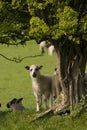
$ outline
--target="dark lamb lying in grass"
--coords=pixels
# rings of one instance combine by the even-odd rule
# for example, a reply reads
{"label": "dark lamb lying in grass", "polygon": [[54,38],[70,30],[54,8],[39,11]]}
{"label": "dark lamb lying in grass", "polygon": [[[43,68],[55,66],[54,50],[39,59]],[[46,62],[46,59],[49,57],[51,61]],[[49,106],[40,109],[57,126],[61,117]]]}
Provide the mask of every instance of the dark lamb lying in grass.
{"label": "dark lamb lying in grass", "polygon": [[11,108],[13,112],[14,111],[21,111],[25,109],[25,108],[22,103],[23,98],[18,98],[20,99],[15,98],[13,99],[9,102],[7,104],[7,108]]}

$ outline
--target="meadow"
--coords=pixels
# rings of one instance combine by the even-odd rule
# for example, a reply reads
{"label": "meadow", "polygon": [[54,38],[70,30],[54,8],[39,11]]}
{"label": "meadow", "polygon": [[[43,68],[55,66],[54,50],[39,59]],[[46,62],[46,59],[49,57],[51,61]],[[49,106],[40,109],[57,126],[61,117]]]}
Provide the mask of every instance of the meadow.
{"label": "meadow", "polygon": [[[0,109],[0,130],[87,130],[87,122],[86,124],[87,118],[87,112],[83,112],[83,113],[75,117],[68,115],[67,114],[59,116],[57,115],[51,116],[47,116],[41,119],[37,120],[33,122],[32,121],[36,114],[36,105],[35,98],[33,94],[31,83],[31,79],[30,78],[29,73],[25,68],[26,65],[36,64],[39,65],[43,65],[43,67],[41,71],[41,73],[49,75],[52,75],[57,62],[56,56],[55,52],[52,57],[48,55],[48,51],[46,50],[45,54],[43,55],[42,56],[38,46],[34,41],[29,41],[31,42],[27,42],[25,46],[14,46],[0,45],[0,54],[2,54],[12,59],[13,57],[15,58],[19,58],[27,57],[22,60],[22,61],[18,63],[11,61],[7,60],[1,56],[0,57],[0,102],[2,105],[2,107]],[[22,112],[11,112],[6,106],[6,105],[11,99],[16,98],[21,98],[19,97],[23,97],[23,103],[25,107],[29,108],[29,109]],[[43,108],[42,111],[44,111]]]}

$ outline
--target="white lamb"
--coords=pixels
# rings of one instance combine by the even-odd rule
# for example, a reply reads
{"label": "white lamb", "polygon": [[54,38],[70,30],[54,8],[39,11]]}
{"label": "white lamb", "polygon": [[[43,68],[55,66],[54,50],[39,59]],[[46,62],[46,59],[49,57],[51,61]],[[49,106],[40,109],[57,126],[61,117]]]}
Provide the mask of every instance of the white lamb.
{"label": "white lamb", "polygon": [[39,45],[41,52],[42,53],[44,53],[46,48],[48,48],[48,55],[51,56],[52,56],[55,50],[54,45],[50,44],[52,43],[48,41],[41,41]]}
{"label": "white lamb", "polygon": [[43,42],[40,42],[39,46],[42,54],[43,53],[45,52],[46,45],[46,41],[42,41]]}
{"label": "white lamb", "polygon": [[55,96],[53,89],[53,85],[52,80],[53,82],[53,76],[49,76],[41,75],[39,70],[43,67],[42,66],[32,65],[30,66],[29,66],[24,67],[28,70],[30,70],[30,74],[32,81],[32,86],[35,97],[36,97],[37,111],[39,111],[42,103],[42,96],[44,96],[44,104],[45,110],[47,107],[47,100],[49,100],[49,106],[52,107],[53,103],[53,96]]}
{"label": "white lamb", "polygon": [[48,53],[51,57],[52,56],[55,50],[54,46],[52,45],[51,44],[48,48]]}

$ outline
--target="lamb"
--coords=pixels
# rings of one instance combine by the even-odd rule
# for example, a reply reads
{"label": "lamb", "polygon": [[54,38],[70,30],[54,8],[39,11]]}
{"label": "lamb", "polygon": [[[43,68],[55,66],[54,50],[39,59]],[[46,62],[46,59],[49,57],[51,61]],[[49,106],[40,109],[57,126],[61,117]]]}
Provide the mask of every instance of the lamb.
{"label": "lamb", "polygon": [[52,92],[53,90],[53,95],[54,99],[55,99],[59,98],[62,90],[61,89],[58,79],[57,72],[57,68],[55,68],[54,71],[54,73],[52,77],[52,84],[53,88]]}
{"label": "lamb", "polygon": [[52,56],[55,50],[54,46],[52,45],[51,44],[48,48],[48,55],[51,56]]}
{"label": "lamb", "polygon": [[46,41],[43,41],[42,42],[41,41],[39,45],[42,55],[45,51],[46,43]]}
{"label": "lamb", "polygon": [[52,107],[53,103],[53,93],[52,89],[53,91],[53,86],[52,82],[53,76],[51,76],[41,75],[39,70],[43,67],[42,66],[32,65],[30,66],[29,66],[24,67],[28,70],[30,70],[30,76],[32,80],[32,86],[34,94],[36,98],[37,110],[37,112],[41,110],[40,109],[42,102],[42,96],[44,96],[44,108],[47,109],[47,102],[49,99],[49,106]]}
{"label": "lamb", "polygon": [[45,48],[48,48],[48,55],[51,56],[52,56],[55,50],[54,45],[50,44],[52,43],[50,42],[47,40],[48,41],[44,41],[40,42],[39,46],[42,54],[45,52]]}
{"label": "lamb", "polygon": [[11,108],[13,112],[18,111],[23,111],[25,108],[22,103],[23,98],[18,98],[20,99],[14,98],[9,102],[7,104],[7,108]]}

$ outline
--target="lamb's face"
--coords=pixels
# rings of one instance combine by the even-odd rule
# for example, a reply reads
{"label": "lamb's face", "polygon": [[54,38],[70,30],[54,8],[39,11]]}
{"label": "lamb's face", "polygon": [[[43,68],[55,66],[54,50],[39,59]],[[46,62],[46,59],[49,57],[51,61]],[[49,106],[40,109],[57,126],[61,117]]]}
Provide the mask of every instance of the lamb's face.
{"label": "lamb's face", "polygon": [[15,98],[13,99],[9,102],[7,104],[7,108],[13,108],[11,109],[16,110],[17,108],[22,109],[20,107],[22,106],[22,102],[23,98],[20,98],[18,99]]}
{"label": "lamb's face", "polygon": [[40,74],[39,68],[40,70],[42,67],[43,66],[32,65],[30,66],[29,66],[24,67],[28,70],[30,70],[30,74],[31,78],[37,78]]}

